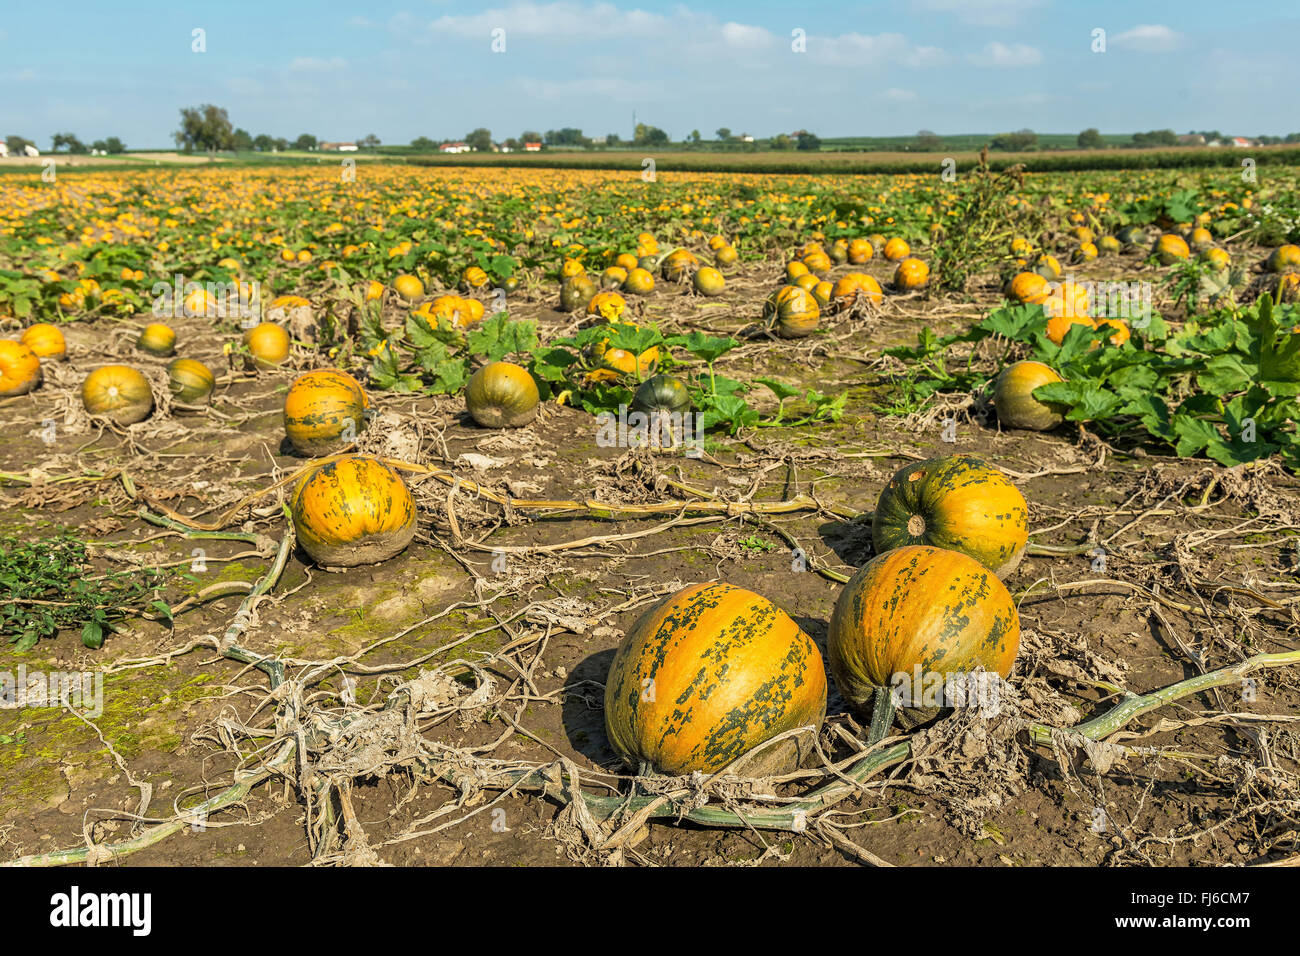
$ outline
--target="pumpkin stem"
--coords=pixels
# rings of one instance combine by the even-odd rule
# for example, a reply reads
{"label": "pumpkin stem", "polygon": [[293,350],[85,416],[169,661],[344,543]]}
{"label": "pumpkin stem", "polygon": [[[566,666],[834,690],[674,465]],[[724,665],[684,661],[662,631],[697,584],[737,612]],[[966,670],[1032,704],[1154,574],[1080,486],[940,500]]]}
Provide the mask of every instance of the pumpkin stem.
{"label": "pumpkin stem", "polygon": [[868,735],[867,744],[871,746],[877,743],[885,737],[893,722],[895,711],[893,696],[889,688],[878,686],[875,690],[872,717]]}
{"label": "pumpkin stem", "polygon": [[924,517],[919,514],[913,514],[908,518],[907,528],[908,534],[914,538],[919,538],[925,533],[927,525]]}

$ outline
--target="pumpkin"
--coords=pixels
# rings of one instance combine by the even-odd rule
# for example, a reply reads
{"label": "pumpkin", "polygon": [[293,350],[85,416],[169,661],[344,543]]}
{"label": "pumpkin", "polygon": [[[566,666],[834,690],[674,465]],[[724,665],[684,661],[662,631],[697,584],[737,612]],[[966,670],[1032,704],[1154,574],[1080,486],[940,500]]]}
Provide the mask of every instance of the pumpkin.
{"label": "pumpkin", "polygon": [[566,258],[563,263],[561,268],[560,273],[562,279],[585,275],[585,266],[578,260],[571,258]]}
{"label": "pumpkin", "polygon": [[[657,369],[660,353],[658,346],[651,346],[637,356],[625,349],[609,347],[608,338],[601,336],[589,348],[589,354],[600,371],[632,376],[643,379]],[[613,378],[607,374],[597,378]]]}
{"label": "pumpkin", "polygon": [[587,314],[604,318],[608,322],[616,322],[621,320],[626,307],[626,301],[618,292],[606,291],[595,294],[588,303],[586,309]]}
{"label": "pumpkin", "polygon": [[1228,252],[1222,249],[1213,247],[1204,249],[1201,253],[1199,257],[1207,266],[1216,271],[1220,272],[1230,267],[1231,258]]}
{"label": "pumpkin", "polygon": [[1213,244],[1213,237],[1209,230],[1203,227],[1195,227],[1189,235],[1188,241],[1191,248],[1200,251],[1209,247]]}
{"label": "pumpkin", "polygon": [[832,261],[837,264],[844,264],[848,259],[848,240],[842,238],[836,240],[832,245],[828,253]]}
{"label": "pumpkin", "polygon": [[1277,273],[1286,272],[1295,269],[1300,269],[1300,246],[1293,244],[1284,244],[1275,249],[1266,260],[1266,267],[1270,272]]}
{"label": "pumpkin", "polygon": [[1086,226],[1079,225],[1070,230],[1070,235],[1081,244],[1090,243],[1094,242],[1095,236],[1092,230]]}
{"label": "pumpkin", "polygon": [[953,455],[908,464],[895,473],[878,498],[872,525],[873,546],[878,554],[907,545],[923,544],[963,552],[1000,576],[1013,572],[1023,558],[1028,536],[1028,509],[1023,495],[1007,477],[981,459],[966,455]]}
{"label": "pumpkin", "polygon": [[30,347],[22,343],[9,340],[0,340],[0,397],[9,397],[25,394],[40,386],[43,380],[43,373],[39,357]]}
{"label": "pumpkin", "polygon": [[795,260],[787,264],[785,271],[785,279],[788,284],[793,284],[799,277],[810,274],[811,270],[801,261]]}
{"label": "pumpkin", "polygon": [[831,259],[825,252],[819,249],[802,257],[801,261],[811,272],[822,278],[829,274],[833,266]]}
{"label": "pumpkin", "polygon": [[851,264],[858,265],[863,264],[873,258],[874,250],[870,241],[862,238],[857,238],[849,241],[847,248],[847,261]]}
{"label": "pumpkin", "polygon": [[1147,233],[1141,227],[1133,226],[1126,226],[1119,230],[1117,234],[1117,239],[1126,246],[1140,246],[1145,245],[1148,240]]}
{"label": "pumpkin", "polygon": [[634,393],[631,405],[631,409],[647,414],[666,412],[672,414],[685,414],[691,410],[692,402],[687,386],[678,378],[663,373],[652,377],[641,383]]}
{"label": "pumpkin", "polygon": [[1033,396],[1033,390],[1041,385],[1062,381],[1061,376],[1044,363],[1024,359],[1004,368],[996,380],[993,399],[999,421],[1004,427],[1040,431],[1047,431],[1059,425],[1064,419],[1057,407],[1040,401]]}
{"label": "pumpkin", "polygon": [[463,270],[461,277],[462,284],[467,291],[486,288],[489,284],[489,277],[484,269],[478,266],[469,266]]}
{"label": "pumpkin", "polygon": [[614,264],[629,273],[638,267],[638,260],[636,256],[630,253],[622,253],[617,256]]}
{"label": "pumpkin", "polygon": [[796,253],[797,258],[802,259],[815,253],[821,254],[825,254],[825,250],[821,242],[816,240],[810,240],[803,245]]}
{"label": "pumpkin", "polygon": [[[1127,323],[1120,319],[1114,318],[1105,318],[1096,321],[1093,328],[1100,329],[1107,327],[1114,330],[1114,334],[1109,336],[1110,343],[1115,346],[1119,346],[1130,340],[1131,332]],[[1095,340],[1093,347],[1096,348],[1100,340]]]}
{"label": "pumpkin", "polygon": [[1110,255],[1119,253],[1122,248],[1122,244],[1116,236],[1105,235],[1096,240],[1096,245],[1100,254]]}
{"label": "pumpkin", "polygon": [[1059,279],[1062,269],[1057,259],[1049,254],[1040,254],[1034,261],[1033,271],[1046,279],[1053,281]]}
{"label": "pumpkin", "polygon": [[650,771],[673,775],[717,772],[777,735],[802,727],[814,728],[811,734],[794,736],[739,762],[735,771],[760,776],[790,769],[811,749],[825,716],[827,685],[822,659],[815,643],[780,609],[758,594],[719,581],[692,585],[672,595],[637,619],[616,651],[606,682],[605,721],[610,746],[628,765],[643,773]]}
{"label": "pumpkin", "polygon": [[688,250],[679,249],[666,256],[661,267],[663,277],[668,281],[681,282],[688,278],[700,264],[696,256]]}
{"label": "pumpkin", "polygon": [[797,286],[787,285],[768,296],[764,308],[764,319],[779,337],[790,339],[803,337],[812,333],[818,326],[820,310],[813,296]]}
{"label": "pumpkin", "polygon": [[[1020,629],[1018,615],[1012,597],[997,576],[963,553],[928,546],[916,545],[894,549],[871,560],[854,574],[838,597],[830,620],[827,638],[828,663],[837,687],[851,707],[862,711],[877,689],[901,685],[918,696],[931,678],[968,675],[980,668],[1004,678],[1009,675],[1019,649]],[[877,727],[873,719],[872,738],[882,736]],[[877,699],[890,700],[890,694],[883,693]]]}
{"label": "pumpkin", "polygon": [[654,277],[647,269],[635,267],[628,271],[627,278],[623,284],[622,290],[630,294],[639,295],[647,295],[654,289]]}
{"label": "pumpkin", "polygon": [[477,425],[489,428],[509,428],[525,426],[536,417],[540,400],[539,390],[532,376],[522,366],[502,361],[496,361],[483,366],[472,375],[467,385],[465,394],[467,410]]}
{"label": "pumpkin", "polygon": [[298,542],[313,561],[322,566],[345,567],[377,563],[396,555],[409,544],[416,531],[416,509],[411,493],[398,473],[377,459],[363,456],[349,456],[313,469],[301,477],[292,496],[290,510]]}
{"label": "pumpkin", "polygon": [[1056,315],[1050,314],[1046,327],[1046,334],[1050,341],[1058,346],[1062,344],[1071,327],[1075,325],[1081,325],[1095,329],[1096,325],[1094,321],[1085,315],[1070,314],[1066,315]]}
{"label": "pumpkin", "polygon": [[928,265],[919,259],[909,257],[899,262],[894,274],[893,283],[896,289],[908,291],[923,288],[928,281],[930,273]]}
{"label": "pumpkin", "polygon": [[1051,291],[1048,281],[1036,272],[1019,272],[1009,283],[1008,292],[1009,297],[1021,303],[1034,304],[1041,304],[1047,299]]}
{"label": "pumpkin", "polygon": [[815,274],[809,272],[795,278],[791,284],[811,293],[822,280]]}
{"label": "pumpkin", "polygon": [[423,296],[425,292],[423,283],[418,277],[407,274],[400,274],[393,281],[393,287],[401,296],[409,301],[413,301]]}
{"label": "pumpkin", "polygon": [[1023,237],[1018,237],[1013,239],[1010,245],[1010,252],[1013,256],[1022,257],[1027,257],[1032,251],[1032,245],[1029,240]]}
{"label": "pumpkin", "polygon": [[837,310],[846,310],[851,309],[860,302],[868,302],[874,305],[879,305],[883,298],[883,291],[875,278],[863,272],[850,272],[839,278],[833,285],[830,296],[832,303]]}
{"label": "pumpkin", "polygon": [[167,366],[170,392],[179,403],[194,405],[205,403],[210,397],[215,385],[215,376],[207,366],[196,360],[188,358],[177,358]]}
{"label": "pumpkin", "polygon": [[883,251],[887,243],[884,236],[878,233],[874,233],[866,237],[873,248],[874,253],[878,255],[883,255]]}
{"label": "pumpkin", "polygon": [[60,361],[66,358],[67,352],[65,339],[60,329],[50,323],[37,323],[24,330],[19,341],[27,347],[42,361]]}
{"label": "pumpkin", "polygon": [[708,241],[708,246],[710,250],[715,252],[722,247],[729,245],[729,243],[725,236],[719,235],[713,235]]}
{"label": "pumpkin", "polygon": [[907,258],[911,252],[909,244],[901,238],[896,237],[888,240],[884,246],[884,254],[885,258],[893,262],[898,262]]}
{"label": "pumpkin", "polygon": [[728,267],[735,264],[738,260],[738,251],[731,245],[725,245],[715,250],[714,255],[715,265],[719,267]]}
{"label": "pumpkin", "polygon": [[610,290],[618,289],[626,280],[628,275],[628,270],[622,267],[615,265],[607,268],[601,273],[600,280],[600,285],[603,289]]}
{"label": "pumpkin", "polygon": [[561,286],[559,310],[566,312],[575,311],[585,307],[598,292],[596,285],[587,275],[579,275],[566,278]]}
{"label": "pumpkin", "polygon": [[1171,233],[1166,233],[1158,238],[1154,250],[1155,255],[1162,264],[1167,265],[1190,257],[1190,251],[1186,242],[1182,237]]}
{"label": "pumpkin", "polygon": [[693,277],[693,287],[696,293],[705,296],[716,296],[721,294],[725,287],[725,280],[721,272],[711,267],[702,267],[696,271]]}
{"label": "pumpkin", "polygon": [[245,332],[243,340],[252,357],[251,364],[263,367],[272,367],[280,365],[288,359],[290,347],[290,340],[288,332],[280,326],[269,322],[263,322]]}
{"label": "pumpkin", "polygon": [[812,289],[810,290],[820,309],[826,309],[830,307],[832,294],[834,286],[830,281],[824,280],[816,283]]}
{"label": "pumpkin", "polygon": [[81,392],[84,407],[91,416],[106,418],[120,425],[134,424],[148,417],[154,407],[154,398],[149,381],[139,370],[125,365],[116,364],[101,367],[91,372],[83,382]]}
{"label": "pumpkin", "polygon": [[1096,259],[1098,255],[1098,250],[1096,244],[1089,242],[1081,244],[1075,251],[1074,258],[1076,262],[1084,262]]}
{"label": "pumpkin", "polygon": [[176,335],[173,329],[163,323],[153,323],[146,326],[141,332],[136,343],[137,347],[151,355],[160,356],[168,356],[173,354],[175,350]]}
{"label": "pumpkin", "polygon": [[369,401],[360,384],[348,373],[333,367],[306,372],[293,382],[286,394],[283,411],[284,428],[290,444],[298,454],[309,457],[335,453],[353,442],[364,427]]}

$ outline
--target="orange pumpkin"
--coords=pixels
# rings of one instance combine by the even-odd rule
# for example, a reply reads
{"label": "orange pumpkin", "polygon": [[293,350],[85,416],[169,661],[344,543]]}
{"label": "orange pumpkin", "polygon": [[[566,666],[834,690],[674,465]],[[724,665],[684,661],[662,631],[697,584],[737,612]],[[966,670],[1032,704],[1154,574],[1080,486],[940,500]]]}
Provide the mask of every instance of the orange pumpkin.
{"label": "orange pumpkin", "polygon": [[837,310],[849,310],[863,301],[878,306],[883,298],[883,290],[875,278],[865,273],[857,272],[849,272],[834,282],[830,296],[832,303]]}
{"label": "orange pumpkin", "polygon": [[851,264],[862,265],[874,257],[874,249],[870,240],[859,238],[848,241],[847,250],[847,261]]}
{"label": "orange pumpkin", "polygon": [[[905,546],[879,555],[853,575],[837,599],[827,634],[828,660],[837,688],[853,708],[862,709],[878,689],[889,687],[918,694],[932,674],[938,677],[969,675],[977,668],[1008,677],[1019,649],[1020,628],[1017,611],[1010,594],[997,576],[963,553],[927,546]],[[917,696],[911,696],[911,703],[921,703]]]}
{"label": "orange pumpkin", "polygon": [[1158,237],[1154,250],[1157,259],[1164,265],[1169,265],[1181,260],[1189,259],[1190,255],[1190,250],[1185,240],[1176,234],[1168,233]]}
{"label": "orange pumpkin", "polygon": [[635,295],[647,295],[654,289],[654,277],[648,270],[638,267],[634,267],[628,271],[627,278],[622,286],[622,291]]}
{"label": "orange pumpkin", "polygon": [[607,291],[598,293],[587,303],[587,315],[603,317],[607,322],[617,322],[622,320],[627,304],[625,299],[618,292]]}
{"label": "orange pumpkin", "polygon": [[714,251],[714,258],[715,264],[719,267],[728,267],[734,265],[738,260],[738,253],[734,246],[730,245],[724,245]]}
{"label": "orange pumpkin", "polygon": [[921,260],[909,257],[899,262],[894,274],[893,283],[896,289],[910,291],[923,288],[929,280],[930,272],[928,265]]}
{"label": "orange pumpkin", "polygon": [[764,306],[764,320],[778,337],[790,339],[805,337],[816,329],[819,322],[820,310],[814,297],[807,291],[794,285],[786,285],[769,296]]}
{"label": "orange pumpkin", "polygon": [[680,249],[669,254],[663,261],[661,268],[663,277],[668,281],[681,282],[690,277],[700,264],[698,258],[688,250]]}
{"label": "orange pumpkin", "polygon": [[886,259],[895,262],[901,261],[909,257],[911,252],[909,244],[902,238],[895,237],[888,240],[884,246],[884,255]]}
{"label": "orange pumpkin", "polygon": [[154,398],[149,381],[139,370],[125,365],[115,364],[101,367],[91,372],[82,383],[81,395],[85,409],[91,416],[106,418],[120,425],[134,424],[148,417],[154,406]]}
{"label": "orange pumpkin", "polygon": [[327,368],[306,372],[294,381],[286,394],[283,411],[284,428],[290,444],[298,454],[309,457],[335,453],[353,442],[364,428],[370,403],[360,384],[349,374],[338,369]]}
{"label": "orange pumpkin", "polygon": [[1058,408],[1038,400],[1031,394],[1038,386],[1062,381],[1061,376],[1044,363],[1024,359],[1003,369],[996,380],[993,399],[999,421],[1004,427],[1040,431],[1046,431],[1056,427],[1064,420]]}
{"label": "orange pumpkin", "polygon": [[251,355],[250,364],[262,367],[274,367],[282,364],[288,359],[290,350],[290,340],[288,332],[280,326],[269,322],[263,322],[247,330],[242,338]]}
{"label": "orange pumpkin", "polygon": [[923,544],[963,552],[1002,577],[1013,572],[1023,558],[1028,538],[1028,507],[1022,494],[1004,474],[977,457],[962,455],[928,459],[905,466],[896,472],[879,496],[872,522],[873,545],[877,553],[908,545]]}
{"label": "orange pumpkin", "polygon": [[37,323],[24,330],[20,338],[21,343],[26,346],[42,361],[59,361],[65,359],[67,354],[65,339],[60,329],[50,323]]}
{"label": "orange pumpkin", "polygon": [[819,249],[803,256],[801,260],[806,267],[813,273],[822,278],[829,274],[833,266],[831,260],[827,254]]}
{"label": "orange pumpkin", "polygon": [[827,687],[823,663],[816,645],[786,614],[762,596],[718,581],[686,587],[640,617],[617,649],[605,685],[605,724],[610,745],[628,764],[642,772],[677,774],[718,772],[777,735],[802,727],[812,728],[807,735],[797,735],[742,760],[734,769],[745,774],[763,775],[788,769],[809,751],[825,716]]}
{"label": "orange pumpkin", "polygon": [[40,386],[44,379],[39,356],[27,345],[9,340],[0,340],[0,397],[7,397],[25,394]]}
{"label": "orange pumpkin", "polygon": [[1047,299],[1051,291],[1048,281],[1037,273],[1026,271],[1017,274],[1008,285],[1008,293],[1009,297],[1021,303],[1032,304],[1041,304]]}
{"label": "orange pumpkin", "polygon": [[693,279],[693,288],[697,294],[710,297],[720,295],[725,289],[725,280],[721,272],[712,267],[702,267],[695,272]]}
{"label": "orange pumpkin", "polygon": [[398,473],[377,459],[363,456],[352,456],[322,465],[304,474],[296,486],[290,509],[298,541],[313,560],[321,566],[344,567],[377,563],[396,555],[409,544],[416,531],[416,511],[413,497]]}

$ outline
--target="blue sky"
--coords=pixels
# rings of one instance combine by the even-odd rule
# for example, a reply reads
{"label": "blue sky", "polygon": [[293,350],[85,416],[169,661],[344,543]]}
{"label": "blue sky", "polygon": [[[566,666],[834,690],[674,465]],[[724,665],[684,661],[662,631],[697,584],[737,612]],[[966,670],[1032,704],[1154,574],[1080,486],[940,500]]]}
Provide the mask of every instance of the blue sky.
{"label": "blue sky", "polygon": [[[824,136],[992,132],[1028,127],[1046,132],[1210,129],[1238,135],[1300,131],[1300,110],[1294,109],[1295,50],[1300,48],[1300,7],[1276,4],[1094,0],[904,0],[861,3],[696,2],[683,4],[528,0],[469,4],[423,0],[280,3],[275,0],[67,2],[51,5],[7,0],[0,24],[0,135],[23,134],[45,150],[53,133],[70,130],[86,142],[114,134],[134,148],[169,146],[180,107],[210,102],[226,107],[236,127],[293,138],[304,131],[330,141],[377,134],[383,142],[404,143],[419,135],[455,139],[482,125],[499,139],[528,130],[576,126],[589,135],[631,134],[632,114],[680,139],[696,127],[708,136],[719,127],[760,135],[805,128]],[[193,29],[205,30],[206,53],[191,52]],[[1093,30],[1106,30],[1106,52],[1093,53]],[[492,30],[504,29],[505,52],[492,53]],[[806,36],[804,53],[791,50],[795,29]]]}

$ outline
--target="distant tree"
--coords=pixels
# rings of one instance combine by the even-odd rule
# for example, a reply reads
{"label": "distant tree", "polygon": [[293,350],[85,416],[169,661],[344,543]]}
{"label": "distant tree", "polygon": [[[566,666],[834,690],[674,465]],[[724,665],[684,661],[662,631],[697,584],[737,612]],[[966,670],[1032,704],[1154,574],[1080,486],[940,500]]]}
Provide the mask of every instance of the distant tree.
{"label": "distant tree", "polygon": [[274,146],[274,141],[272,137],[267,134],[260,134],[253,139],[253,148],[260,151],[270,151]]}
{"label": "distant tree", "polygon": [[701,139],[701,134],[699,130],[695,128],[690,135],[690,139],[692,143],[696,144],[700,143]]}
{"label": "distant tree", "polygon": [[543,141],[550,146],[589,146],[591,143],[590,139],[584,136],[581,129],[568,127],[558,130],[551,130],[546,133]]}
{"label": "distant tree", "polygon": [[791,149],[793,145],[793,141],[789,135],[782,133],[771,140],[771,148],[775,150],[787,150]]}
{"label": "distant tree", "polygon": [[661,129],[642,123],[638,123],[634,132],[633,144],[639,146],[658,146],[667,144],[669,140],[668,134]]}
{"label": "distant tree", "polygon": [[622,142],[621,139],[617,133],[609,133],[606,138],[606,146],[617,146]]}
{"label": "distant tree", "polygon": [[431,139],[425,136],[419,136],[411,141],[410,146],[416,150],[426,152],[435,150],[438,144]]}
{"label": "distant tree", "polygon": [[273,150],[280,152],[287,150],[289,147],[289,142],[286,138],[280,137],[275,137],[272,142],[272,146]]}
{"label": "distant tree", "polygon": [[318,144],[317,138],[314,135],[303,133],[293,142],[292,147],[297,150],[312,150],[316,148]]}
{"label": "distant tree", "polygon": [[239,150],[251,150],[254,146],[254,141],[251,135],[245,130],[241,128],[236,128],[232,135],[232,144],[234,149]]}
{"label": "distant tree", "polygon": [[176,144],[188,153],[198,149],[211,152],[233,148],[233,129],[226,109],[210,104],[205,104],[198,107],[181,108],[181,128],[173,134]]}
{"label": "distant tree", "polygon": [[9,135],[6,139],[6,145],[10,155],[22,155],[27,145],[36,146],[33,141],[17,135]]}
{"label": "distant tree", "polygon": [[506,139],[503,144],[506,147],[513,151],[521,148],[520,142],[512,137]]}
{"label": "distant tree", "polygon": [[479,151],[490,151],[492,146],[492,138],[491,133],[488,129],[479,127],[465,136],[465,143],[472,148]]}
{"label": "distant tree", "polygon": [[59,133],[52,136],[52,152],[59,152],[65,150],[72,154],[84,154],[90,151],[73,133]]}
{"label": "distant tree", "polygon": [[936,151],[943,148],[944,144],[943,139],[933,132],[929,130],[922,130],[917,133],[916,141],[913,145],[914,149],[920,151]]}
{"label": "distant tree", "polygon": [[381,141],[375,134],[370,133],[356,141],[358,146],[362,148],[373,149],[381,145]]}
{"label": "distant tree", "polygon": [[541,133],[534,131],[524,131],[519,138],[520,143],[539,143],[543,141],[543,137]]}
{"label": "distant tree", "polygon": [[1158,146],[1178,146],[1177,134],[1171,129],[1165,129],[1133,134],[1132,141],[1135,146],[1143,147]]}
{"label": "distant tree", "polygon": [[716,136],[718,140],[725,142],[731,140],[732,136],[732,131],[728,128],[724,127],[716,130]]}
{"label": "distant tree", "polygon": [[816,151],[820,149],[821,143],[820,139],[816,135],[806,131],[801,131],[797,137],[796,148],[800,150]]}
{"label": "distant tree", "polygon": [[1037,145],[1037,134],[1027,128],[1015,132],[999,134],[993,138],[991,145],[992,149],[1013,151],[1034,149]]}
{"label": "distant tree", "polygon": [[1097,149],[1104,148],[1105,142],[1097,128],[1089,128],[1082,131],[1078,134],[1076,142],[1078,147],[1082,149]]}
{"label": "distant tree", "polygon": [[1300,132],[1293,132],[1295,133],[1290,133],[1284,138],[1284,142],[1289,144],[1300,143]]}

